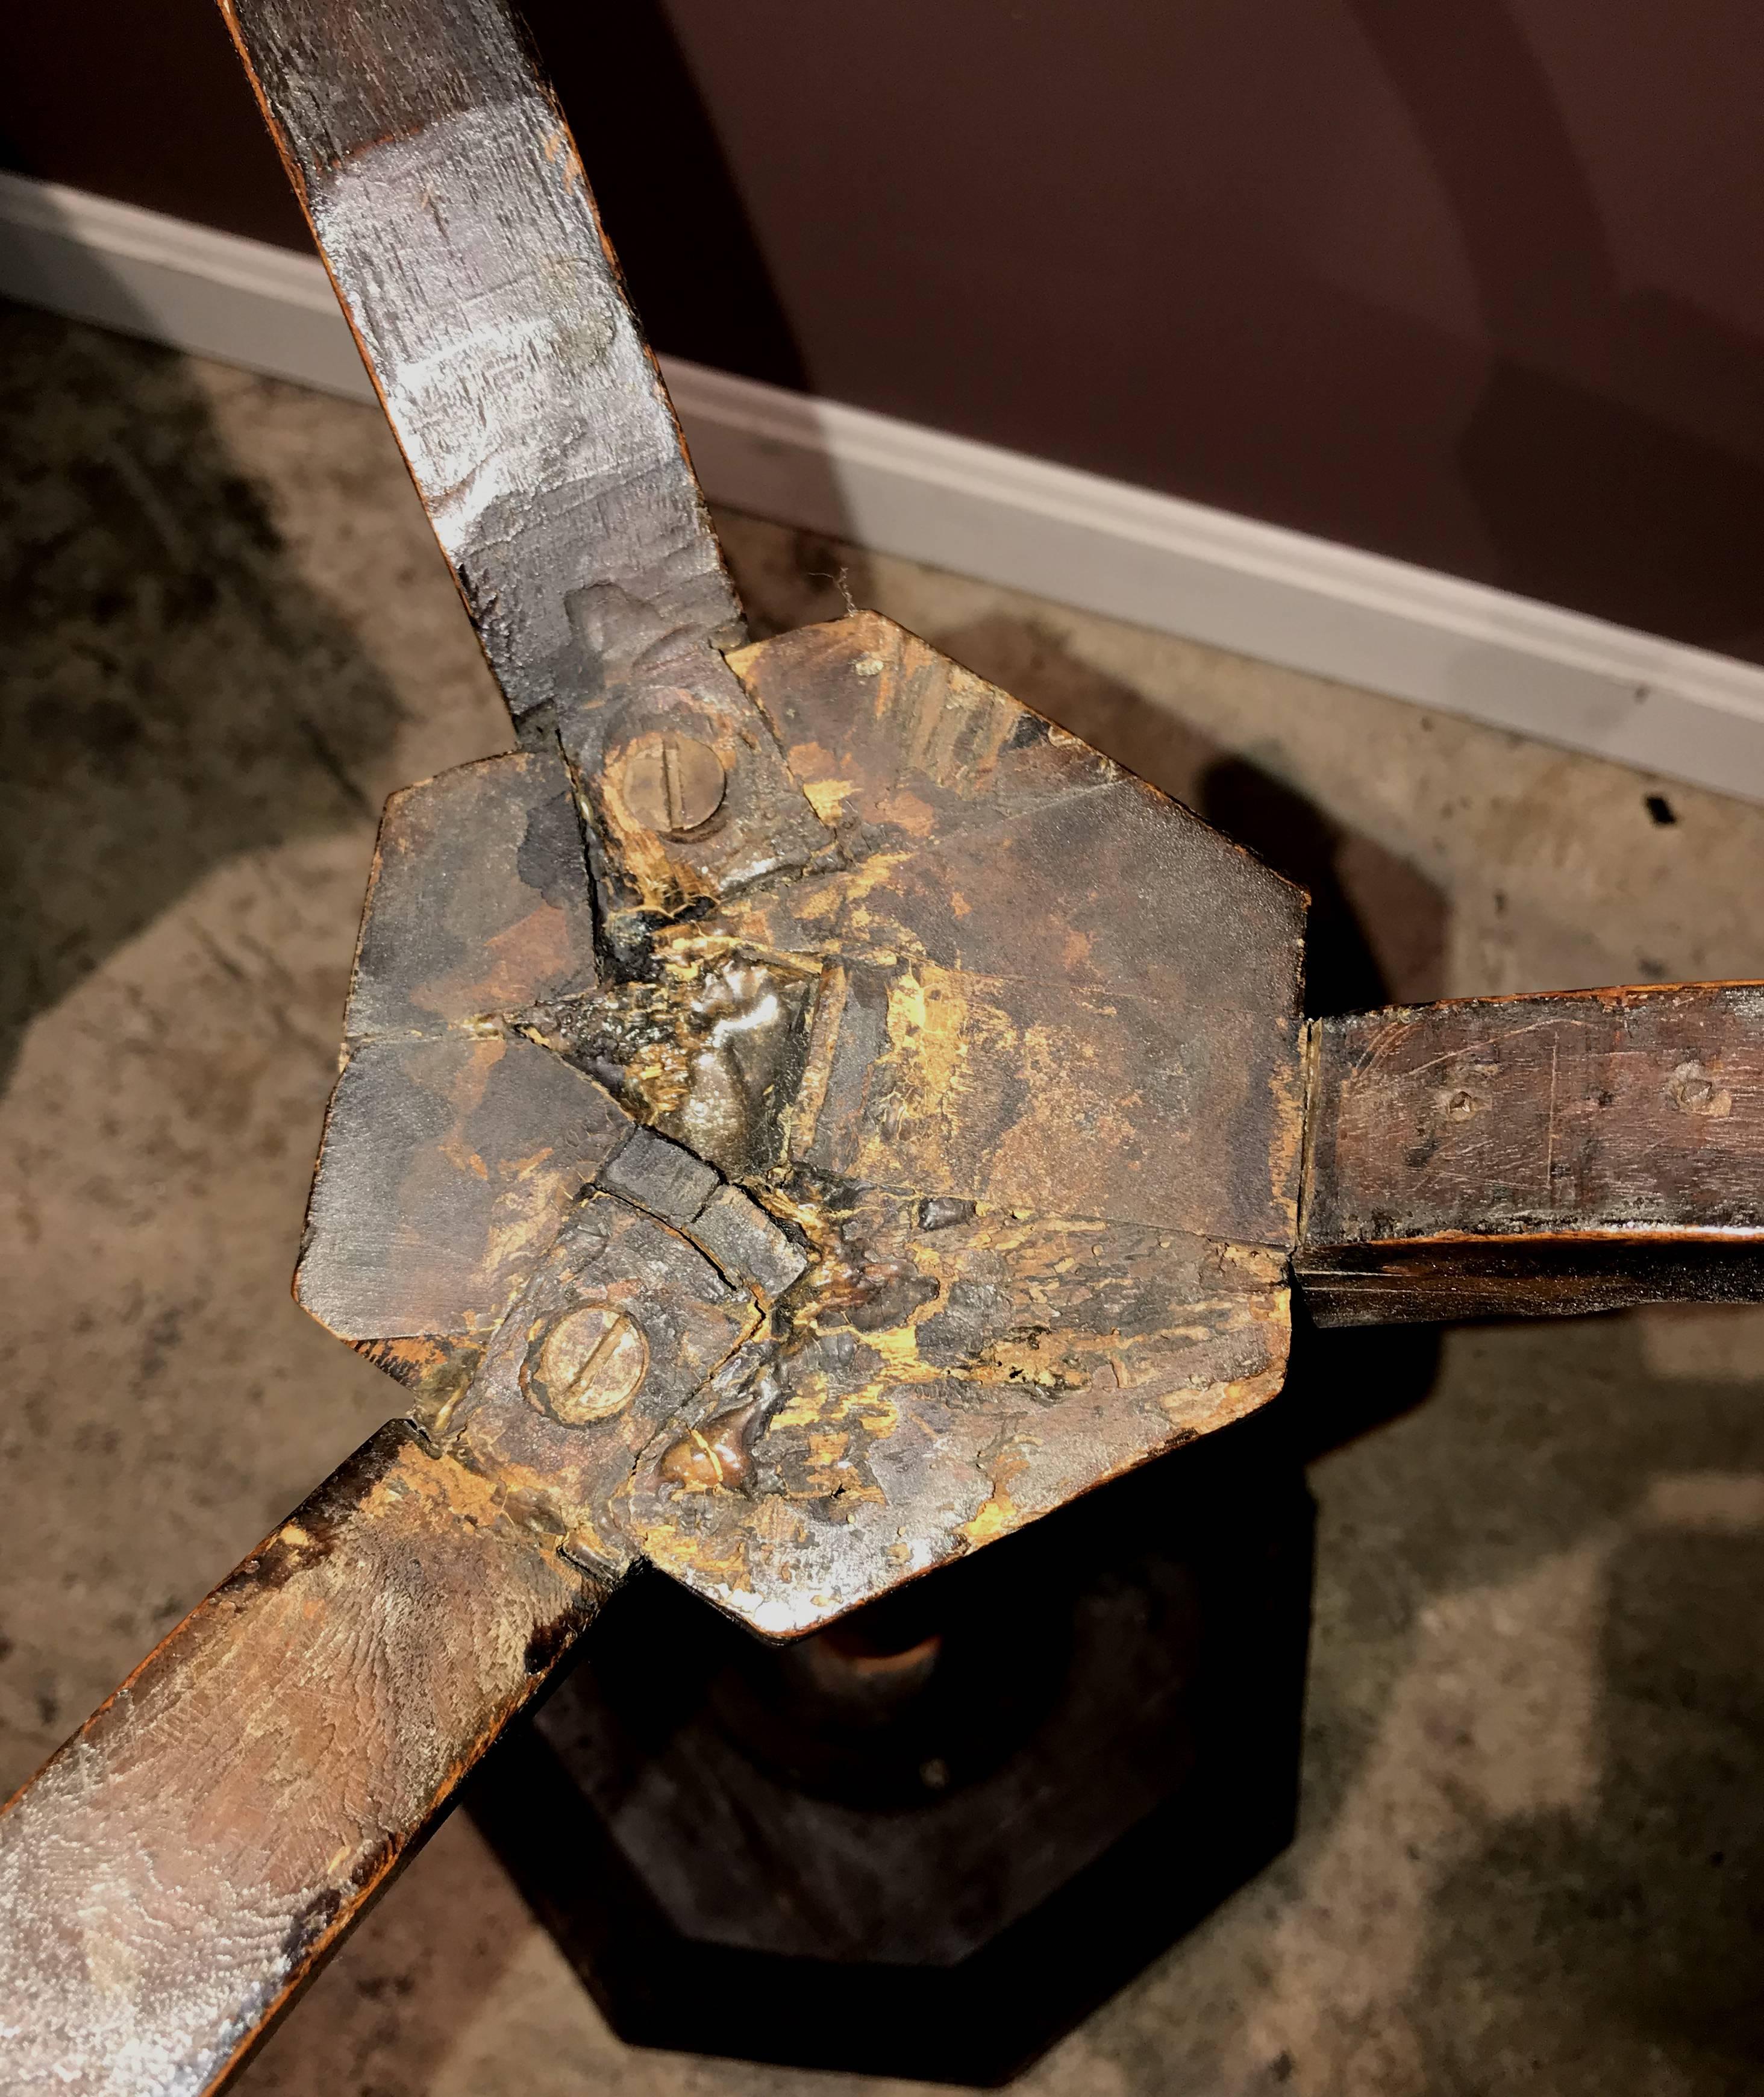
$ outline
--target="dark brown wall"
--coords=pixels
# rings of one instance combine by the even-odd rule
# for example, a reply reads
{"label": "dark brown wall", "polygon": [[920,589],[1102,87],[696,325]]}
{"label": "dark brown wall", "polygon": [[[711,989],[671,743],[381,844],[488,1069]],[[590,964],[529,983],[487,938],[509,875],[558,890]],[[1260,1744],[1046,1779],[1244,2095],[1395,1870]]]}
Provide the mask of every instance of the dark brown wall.
{"label": "dark brown wall", "polygon": [[[1175,0],[1110,8],[1079,0],[896,0],[863,10],[786,0],[533,2],[529,15],[559,81],[650,327],[663,349],[1082,466],[1712,646],[1764,658],[1764,10],[1753,0]],[[301,237],[207,0],[93,0],[79,41],[40,18],[12,24],[15,63],[0,110],[15,165],[274,240]]]}

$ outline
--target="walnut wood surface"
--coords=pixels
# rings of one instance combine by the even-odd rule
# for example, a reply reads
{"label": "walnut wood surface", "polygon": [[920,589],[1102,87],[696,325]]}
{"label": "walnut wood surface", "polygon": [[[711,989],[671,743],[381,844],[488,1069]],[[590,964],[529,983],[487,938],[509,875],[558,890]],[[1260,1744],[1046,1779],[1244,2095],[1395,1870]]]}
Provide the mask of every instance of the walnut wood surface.
{"label": "walnut wood surface", "polygon": [[450,1460],[430,1457],[402,1424],[391,1425],[361,1450],[177,1627],[0,1816],[0,2086],[12,2097],[184,2097],[217,2087],[409,1851],[459,1782],[594,1613],[603,1591],[498,1510],[489,1486]]}
{"label": "walnut wood surface", "polygon": [[608,625],[657,633],[739,636],[740,614],[660,379],[625,296],[568,128],[499,0],[221,0],[417,484],[516,720],[541,733],[554,709],[595,677]]}
{"label": "walnut wood surface", "polygon": [[626,1503],[636,1538],[652,1562],[769,1635],[808,1631],[913,1576],[1016,1530],[1171,1447],[1234,1421],[1274,1395],[1285,1371],[1302,1105],[1298,1003],[1302,893],[1181,808],[878,613],[860,612],[739,650],[730,660],[834,837],[834,852],[794,881],[754,884],[685,924],[652,933],[656,975],[690,983],[694,1007],[773,1012],[771,1048],[748,1028],[726,1035],[749,1059],[717,1084],[688,1018],[694,1089],[672,1086],[649,985],[588,1009],[593,1033],[555,1038],[610,1076],[641,1118],[689,1144],[799,1234],[812,1262],[775,1311],[769,1361],[745,1386],[705,1393],[684,1423],[710,1445],[740,1440],[747,1491],[686,1493],[674,1454],[654,1448],[637,1464]]}
{"label": "walnut wood surface", "polygon": [[[625,295],[568,128],[500,0],[220,0],[522,742],[555,764],[559,744],[605,848],[597,864],[603,935],[611,950],[641,935],[648,918],[810,860],[829,839],[718,650],[744,638],[742,618],[660,377]],[[634,751],[666,733],[711,754],[724,781],[716,820],[664,838],[637,819],[614,784]]]}
{"label": "walnut wood surface", "polygon": [[1752,1300],[1764,1294],[1764,985],[1728,984],[1591,991],[1375,1012],[1317,1022],[1311,1028],[1307,1160],[1297,1274],[1314,1317],[1331,1324],[1582,1311],[1676,1297]]}

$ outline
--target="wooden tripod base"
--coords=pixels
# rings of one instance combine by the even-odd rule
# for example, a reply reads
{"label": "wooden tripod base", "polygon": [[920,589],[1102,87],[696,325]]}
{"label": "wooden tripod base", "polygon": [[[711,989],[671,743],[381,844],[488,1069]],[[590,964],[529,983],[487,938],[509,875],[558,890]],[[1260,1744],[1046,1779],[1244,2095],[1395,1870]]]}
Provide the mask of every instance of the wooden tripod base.
{"label": "wooden tripod base", "polygon": [[1295,1464],[1270,1447],[1279,1434],[1254,1422],[1177,1455],[806,1641],[768,1648],[659,1576],[641,1578],[608,1608],[585,1658],[536,1718],[506,1738],[476,1784],[472,1810],[620,2035],[633,2042],[790,2064],[985,2085],[1009,2078],[1277,1854],[1293,1832],[1311,1574],[1312,1511]]}

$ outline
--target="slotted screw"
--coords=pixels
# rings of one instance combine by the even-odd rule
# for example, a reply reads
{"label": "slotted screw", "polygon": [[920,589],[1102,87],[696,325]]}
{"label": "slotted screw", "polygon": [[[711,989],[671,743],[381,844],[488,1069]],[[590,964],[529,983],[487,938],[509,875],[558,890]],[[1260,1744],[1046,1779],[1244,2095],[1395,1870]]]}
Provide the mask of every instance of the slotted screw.
{"label": "slotted screw", "polygon": [[641,1386],[648,1366],[648,1346],[641,1332],[630,1317],[609,1305],[582,1306],[560,1318],[530,1347],[519,1377],[528,1399],[562,1424],[577,1427],[611,1416],[628,1403]]}
{"label": "slotted screw", "polygon": [[648,829],[683,837],[709,821],[721,804],[726,788],[726,773],[718,752],[702,740],[669,729],[640,740],[625,754],[619,778],[619,797],[633,817]]}

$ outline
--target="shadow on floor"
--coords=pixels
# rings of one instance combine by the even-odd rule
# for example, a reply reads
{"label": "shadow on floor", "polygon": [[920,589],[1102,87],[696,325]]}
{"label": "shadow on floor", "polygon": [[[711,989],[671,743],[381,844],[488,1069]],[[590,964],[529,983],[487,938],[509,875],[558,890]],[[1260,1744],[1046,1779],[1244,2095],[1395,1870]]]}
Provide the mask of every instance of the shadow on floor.
{"label": "shadow on floor", "polygon": [[[1436,1931],[1417,1994],[1447,1999],[1475,1985],[1490,2014],[1476,2051],[1523,2042],[1520,2008],[1536,1946],[1576,1946],[1560,1976],[1587,2029],[1680,2053],[1689,2048],[1733,2075],[1732,2089],[1757,2089],[1764,2046],[1764,1808],[1760,1808],[1760,1743],[1764,1743],[1764,1687],[1757,1673],[1757,1599],[1764,1591],[1764,1534],[1659,1529],[1629,1536],[1608,1567],[1600,1653],[1600,1784],[1589,1810],[1557,1807],[1503,1821],[1438,1888],[1437,1904],[1452,1924]],[[1442,2089],[1465,2085],[1469,2065],[1460,2034],[1436,2030],[1431,2081]]]}
{"label": "shadow on floor", "polygon": [[[1633,1534],[1615,1551],[1607,1572],[1600,1652],[1597,1795],[1578,1806],[1556,1806],[1497,1822],[1436,1889],[1437,1924],[1415,1990],[1424,2000],[1453,2000],[1473,1986],[1488,2013],[1473,2054],[1524,2050],[1528,1972],[1539,1944],[1574,1946],[1560,1976],[1575,2007],[1565,2013],[1585,2026],[1613,2081],[1624,2054],[1695,2053],[1736,2089],[1757,2087],[1764,2050],[1764,1818],[1759,1785],[1764,1708],[1754,1631],[1764,1578],[1764,1534],[1663,1528]],[[1474,2072],[1465,2034],[1435,2026],[1428,2086],[1468,2087]]]}
{"label": "shadow on floor", "polygon": [[[1647,1313],[1477,1328],[1454,1334],[1436,1400],[1360,1459],[1331,1469],[1326,1496],[1336,1546],[1318,1588],[1325,1675],[1311,1716],[1302,1904],[1331,1945],[1360,1946],[1348,1985],[1316,1988],[1317,1943],[1274,1976],[1271,1992],[1300,2060],[1296,2087],[1382,2088],[1389,2063],[1405,2063],[1400,2089],[1542,2088],[1576,2097],[1619,2089],[1721,2093],[1756,2088],[1764,2050],[1759,1985],[1764,1902],[1764,1707],[1754,1633],[1764,1562],[1764,1477],[1757,1428],[1759,1313],[1749,1307],[1676,1307]],[[1718,1372],[1685,1348],[1726,1328]]]}
{"label": "shadow on floor", "polygon": [[387,684],[287,556],[260,496],[232,462],[182,359],[169,352],[24,309],[0,305],[0,450],[7,462],[0,521],[7,632],[0,672],[0,878],[8,935],[0,951],[0,1082],[24,1027],[225,858],[304,834],[361,824],[376,816],[354,776],[394,735],[400,711]]}

